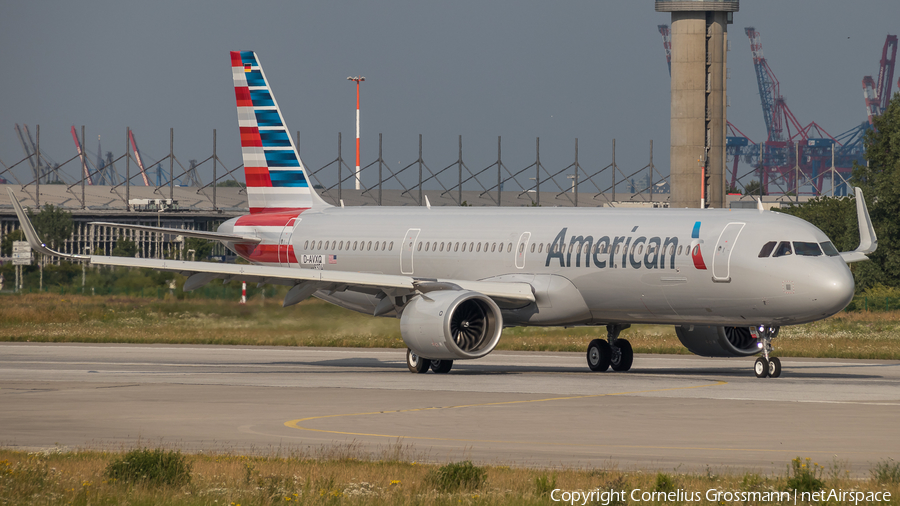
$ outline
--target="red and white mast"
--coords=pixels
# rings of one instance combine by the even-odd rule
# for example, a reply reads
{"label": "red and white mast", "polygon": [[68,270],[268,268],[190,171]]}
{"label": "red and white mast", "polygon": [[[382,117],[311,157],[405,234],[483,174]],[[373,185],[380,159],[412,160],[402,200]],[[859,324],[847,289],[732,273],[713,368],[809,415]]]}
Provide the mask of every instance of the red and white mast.
{"label": "red and white mast", "polygon": [[347,79],[356,82],[356,152],[355,179],[355,190],[361,190],[360,171],[360,99],[359,88],[360,82],[365,81],[365,77],[358,76],[356,77],[348,77]]}

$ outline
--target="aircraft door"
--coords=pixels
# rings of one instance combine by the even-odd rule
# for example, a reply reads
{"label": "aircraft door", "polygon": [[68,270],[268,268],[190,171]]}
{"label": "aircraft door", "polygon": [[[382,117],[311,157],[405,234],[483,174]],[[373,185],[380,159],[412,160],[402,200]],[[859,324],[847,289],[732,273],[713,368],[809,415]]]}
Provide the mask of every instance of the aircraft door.
{"label": "aircraft door", "polygon": [[291,264],[291,258],[293,255],[293,250],[291,242],[294,228],[297,220],[296,218],[291,218],[284,227],[280,236],[277,251],[278,262],[282,266],[289,267]]}
{"label": "aircraft door", "polygon": [[407,230],[401,248],[401,274],[406,274],[411,275],[414,271],[413,259],[414,249],[416,247],[417,239],[421,229],[415,228]]}
{"label": "aircraft door", "polygon": [[527,252],[528,242],[529,242],[531,233],[529,232],[525,232],[521,235],[516,247],[515,254],[515,264],[518,269],[523,269],[524,267],[525,256]]}
{"label": "aircraft door", "polygon": [[721,233],[717,242],[714,254],[713,263],[713,280],[717,282],[730,282],[730,260],[736,242],[740,233],[745,225],[745,223],[729,223]]}

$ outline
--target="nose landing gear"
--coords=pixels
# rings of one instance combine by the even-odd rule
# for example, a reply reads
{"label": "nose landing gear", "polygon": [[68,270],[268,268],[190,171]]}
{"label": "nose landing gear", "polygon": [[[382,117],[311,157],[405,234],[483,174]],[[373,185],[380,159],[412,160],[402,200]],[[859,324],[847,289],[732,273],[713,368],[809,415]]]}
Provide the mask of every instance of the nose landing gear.
{"label": "nose landing gear", "polygon": [[770,353],[774,350],[770,341],[778,335],[779,327],[761,325],[755,329],[756,334],[759,341],[758,346],[762,348],[763,356],[758,358],[755,362],[754,366],[754,370],[756,377],[761,378],[769,377],[776,378],[780,376],[781,372],[781,363],[779,357],[770,357]]}

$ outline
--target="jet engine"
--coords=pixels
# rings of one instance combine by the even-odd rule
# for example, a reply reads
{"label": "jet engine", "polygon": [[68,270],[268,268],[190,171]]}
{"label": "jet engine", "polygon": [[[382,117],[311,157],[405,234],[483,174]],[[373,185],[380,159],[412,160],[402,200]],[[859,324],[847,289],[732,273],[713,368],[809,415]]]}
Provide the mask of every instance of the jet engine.
{"label": "jet engine", "polygon": [[688,350],[697,355],[709,357],[724,357],[749,356],[760,352],[762,350],[758,346],[758,340],[751,327],[734,327],[689,325],[691,326],[676,326],[676,333],[680,341]]}
{"label": "jet engine", "polygon": [[483,357],[492,351],[498,342],[502,331],[502,316],[499,308],[493,300],[481,293],[465,290],[439,290],[416,296],[402,310],[400,326],[402,338],[409,348],[419,356],[427,359],[444,360],[474,359]]}

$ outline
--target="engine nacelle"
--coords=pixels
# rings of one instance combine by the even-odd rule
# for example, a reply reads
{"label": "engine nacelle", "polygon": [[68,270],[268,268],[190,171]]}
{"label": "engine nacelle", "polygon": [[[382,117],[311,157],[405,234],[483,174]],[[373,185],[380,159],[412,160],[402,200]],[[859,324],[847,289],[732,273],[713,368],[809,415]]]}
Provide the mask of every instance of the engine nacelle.
{"label": "engine nacelle", "polygon": [[502,330],[502,316],[499,308],[493,300],[486,296],[477,292],[464,290],[441,290],[414,297],[402,311],[400,326],[402,338],[409,348],[422,358],[448,360],[473,359],[480,358],[491,352],[498,343]]}
{"label": "engine nacelle", "polygon": [[688,350],[697,355],[709,357],[724,357],[749,356],[760,352],[762,350],[758,346],[758,340],[751,327],[739,327],[705,326],[693,325],[695,326],[676,326],[676,333],[680,341]]}

